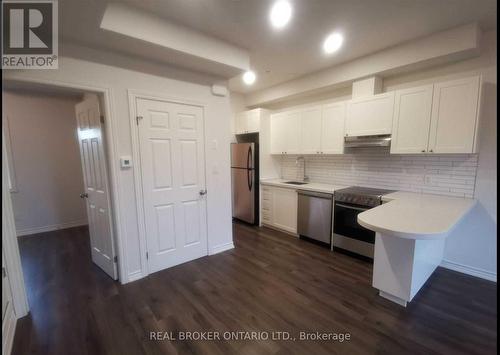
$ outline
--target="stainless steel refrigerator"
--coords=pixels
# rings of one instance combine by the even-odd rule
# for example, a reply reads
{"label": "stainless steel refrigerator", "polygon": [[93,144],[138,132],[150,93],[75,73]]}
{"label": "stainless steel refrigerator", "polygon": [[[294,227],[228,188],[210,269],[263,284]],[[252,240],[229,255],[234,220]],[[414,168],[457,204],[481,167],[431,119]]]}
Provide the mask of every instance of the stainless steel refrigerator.
{"label": "stainless steel refrigerator", "polygon": [[232,217],[251,224],[258,224],[258,155],[256,143],[231,143],[231,165],[232,187]]}

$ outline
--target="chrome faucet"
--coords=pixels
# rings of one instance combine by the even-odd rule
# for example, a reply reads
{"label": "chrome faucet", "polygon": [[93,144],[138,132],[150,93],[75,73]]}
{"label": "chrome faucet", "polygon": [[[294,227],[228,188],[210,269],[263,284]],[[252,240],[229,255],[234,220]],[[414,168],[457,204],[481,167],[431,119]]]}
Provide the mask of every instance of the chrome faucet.
{"label": "chrome faucet", "polygon": [[300,160],[304,161],[303,162],[303,180],[304,182],[308,182],[309,181],[309,177],[306,174],[306,161],[304,157],[302,156],[300,156],[296,158],[296,165],[298,165]]}

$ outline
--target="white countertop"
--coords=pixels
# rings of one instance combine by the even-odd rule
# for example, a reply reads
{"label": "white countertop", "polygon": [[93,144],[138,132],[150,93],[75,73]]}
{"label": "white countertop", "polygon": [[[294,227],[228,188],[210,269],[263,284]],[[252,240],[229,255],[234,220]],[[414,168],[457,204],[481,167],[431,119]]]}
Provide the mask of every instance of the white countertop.
{"label": "white countertop", "polygon": [[384,196],[382,200],[388,202],[362,213],[358,215],[358,223],[367,228],[388,235],[409,239],[438,239],[445,238],[457,223],[470,211],[477,201],[475,199],[426,194],[399,191]]}
{"label": "white countertop", "polygon": [[274,179],[261,179],[261,184],[286,188],[298,190],[303,190],[319,192],[328,193],[332,193],[336,190],[347,187],[348,186],[334,185],[311,182],[304,185],[300,185],[286,184],[283,182],[290,181],[294,180]]}
{"label": "white countertop", "polygon": [[[398,191],[382,197],[384,204],[359,214],[358,221],[364,227],[384,234],[409,239],[438,239],[445,238],[453,228],[476,204],[476,199]],[[260,184],[299,190],[305,190],[330,193],[347,186],[325,184],[312,182],[305,185],[297,185],[285,184],[283,179],[262,179]]]}

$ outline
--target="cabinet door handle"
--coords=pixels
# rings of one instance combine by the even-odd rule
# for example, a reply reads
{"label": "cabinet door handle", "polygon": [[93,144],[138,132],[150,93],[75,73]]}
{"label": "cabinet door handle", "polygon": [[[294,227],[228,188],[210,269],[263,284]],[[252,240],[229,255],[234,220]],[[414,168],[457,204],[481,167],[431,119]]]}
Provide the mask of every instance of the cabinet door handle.
{"label": "cabinet door handle", "polygon": [[430,152],[432,153],[433,151],[431,148]]}
{"label": "cabinet door handle", "polygon": [[422,153],[426,152],[425,151],[425,149],[421,150]]}

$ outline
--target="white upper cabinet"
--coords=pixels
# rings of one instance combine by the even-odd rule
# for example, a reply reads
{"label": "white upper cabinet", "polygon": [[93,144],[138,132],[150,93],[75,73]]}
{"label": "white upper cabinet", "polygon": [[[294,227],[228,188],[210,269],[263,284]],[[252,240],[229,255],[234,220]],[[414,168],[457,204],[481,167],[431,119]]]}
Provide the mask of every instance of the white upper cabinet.
{"label": "white upper cabinet", "polygon": [[346,103],[335,103],[333,104],[324,105],[322,111],[321,140],[321,154],[342,154],[344,150],[344,132]]}
{"label": "white upper cabinet", "polygon": [[285,124],[285,154],[300,154],[301,145],[300,142],[301,136],[300,132],[301,126],[301,113],[297,111],[293,112],[285,113],[284,126]]}
{"label": "white upper cabinet", "polygon": [[342,154],[343,150],[345,111],[345,103],[337,103],[320,106],[309,107],[299,110],[279,113],[271,115],[271,154]]}
{"label": "white upper cabinet", "polygon": [[402,154],[426,153],[428,149],[428,141],[431,116],[433,89],[433,84],[419,87],[395,91],[395,104],[392,133],[391,149],[391,153]]}
{"label": "white upper cabinet", "polygon": [[261,109],[257,109],[253,110],[247,111],[246,118],[247,129],[248,133],[252,133],[259,132],[260,128],[261,113]]}
{"label": "white upper cabinet", "polygon": [[260,131],[260,122],[262,114],[264,113],[262,109],[258,108],[253,110],[245,111],[241,112],[236,115],[235,128],[235,134],[255,133]]}
{"label": "white upper cabinet", "polygon": [[271,154],[300,154],[300,132],[301,116],[299,111],[293,111],[291,112],[285,112],[271,115]]}
{"label": "white upper cabinet", "polygon": [[413,88],[396,91],[391,148],[391,153],[398,154],[433,153],[475,153],[477,148],[478,121],[480,82],[480,77],[472,77]]}
{"label": "white upper cabinet", "polygon": [[392,129],[392,123],[394,104],[394,92],[390,92],[352,100],[347,103],[347,113],[345,127],[345,136],[362,136],[371,135],[390,134]]}
{"label": "white upper cabinet", "polygon": [[429,152],[438,153],[472,153],[476,151],[477,144],[477,132],[479,104],[480,78],[476,77],[467,78],[434,84],[434,89],[429,142]]}
{"label": "white upper cabinet", "polygon": [[321,106],[316,106],[302,110],[301,115],[301,127],[300,131],[301,135],[301,139],[300,152],[303,154],[320,154],[321,148],[322,115],[322,110]]}
{"label": "white upper cabinet", "polygon": [[270,129],[271,131],[270,137],[271,141],[270,148],[271,154],[285,154],[286,146],[286,140],[285,113],[275,114],[271,115]]}
{"label": "white upper cabinet", "polygon": [[245,133],[247,129],[246,118],[247,115],[245,110],[245,112],[241,112],[236,115],[235,126],[235,134],[240,134]]}

